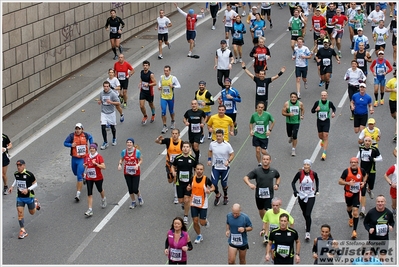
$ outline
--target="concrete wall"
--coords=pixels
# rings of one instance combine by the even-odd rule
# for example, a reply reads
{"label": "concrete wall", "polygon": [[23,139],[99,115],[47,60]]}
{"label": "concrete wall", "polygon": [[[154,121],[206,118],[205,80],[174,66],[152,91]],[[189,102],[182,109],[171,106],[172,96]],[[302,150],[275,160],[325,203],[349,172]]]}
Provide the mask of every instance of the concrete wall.
{"label": "concrete wall", "polygon": [[[118,16],[122,18],[126,24],[123,32],[123,41],[135,35],[144,29],[154,24],[160,9],[164,9],[166,15],[176,10],[173,3],[150,2],[132,3],[117,2],[99,3],[80,3],[76,2],[70,3],[31,3],[27,2],[23,3],[3,2],[2,7],[3,66],[2,79],[3,86],[2,91],[2,104],[3,116],[9,113],[53,85],[57,82],[104,53],[110,50],[109,32],[104,29],[105,23],[111,9],[115,9]],[[181,7],[190,3],[178,3]]]}

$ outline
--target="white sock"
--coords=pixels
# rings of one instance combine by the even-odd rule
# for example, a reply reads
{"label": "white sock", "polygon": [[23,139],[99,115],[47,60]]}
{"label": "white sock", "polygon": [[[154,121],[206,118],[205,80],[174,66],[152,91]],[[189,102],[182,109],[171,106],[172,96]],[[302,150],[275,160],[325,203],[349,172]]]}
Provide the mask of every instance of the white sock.
{"label": "white sock", "polygon": [[295,148],[292,148],[293,151],[295,151]]}
{"label": "white sock", "polygon": [[77,196],[79,197],[81,192],[79,191],[77,191]]}

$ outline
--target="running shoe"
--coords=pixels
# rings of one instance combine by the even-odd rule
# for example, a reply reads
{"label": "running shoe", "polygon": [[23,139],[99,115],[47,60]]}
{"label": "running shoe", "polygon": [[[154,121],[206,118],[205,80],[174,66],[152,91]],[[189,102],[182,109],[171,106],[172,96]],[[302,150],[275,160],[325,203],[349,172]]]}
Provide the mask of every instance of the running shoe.
{"label": "running shoe", "polygon": [[393,67],[396,67],[396,62],[393,62]]}
{"label": "running shoe", "polygon": [[174,197],[174,204],[178,204],[179,202],[177,197]]}
{"label": "running shoe", "polygon": [[136,206],[136,201],[132,201],[131,206],[130,204],[129,209],[134,209],[137,205]]}
{"label": "running shoe", "polygon": [[365,216],[365,207],[362,207],[360,212],[359,214],[363,219]]}
{"label": "running shoe", "polygon": [[374,107],[377,107],[378,105],[378,100],[374,101]]}
{"label": "running shoe", "polygon": [[263,237],[263,244],[268,244],[269,240],[268,235],[264,234]]}
{"label": "running shoe", "polygon": [[119,59],[117,58],[119,57],[115,54],[116,55],[112,58],[115,60]]}
{"label": "running shoe", "polygon": [[296,156],[296,153],[294,148],[291,153],[292,158],[293,157]]}
{"label": "running shoe", "polygon": [[123,108],[126,108],[127,107],[127,103],[125,101],[123,104]]}
{"label": "running shoe", "polygon": [[144,125],[147,123],[147,118],[149,117],[145,116],[144,116],[142,120],[141,124]]}
{"label": "running shoe", "polygon": [[305,234],[305,241],[309,241],[310,239],[310,234],[311,233],[307,232]]}
{"label": "running shoe", "polygon": [[40,210],[41,208],[41,206],[37,198],[36,197],[34,201],[36,210]]}
{"label": "running shoe", "polygon": [[104,150],[110,145],[106,142],[104,142],[100,148],[102,150]]}
{"label": "running shoe", "polygon": [[93,213],[92,209],[88,209],[85,213],[85,214],[87,217],[91,217],[93,214]]}
{"label": "running shoe", "polygon": [[288,143],[292,143],[293,137],[291,137],[293,136],[289,137]]}
{"label": "running shoe", "polygon": [[353,229],[351,238],[354,240],[357,238],[357,233],[355,229],[354,231]]}
{"label": "running shoe", "polygon": [[202,135],[200,141],[201,144],[204,143],[204,135]]}
{"label": "running shoe", "polygon": [[212,138],[212,133],[208,133],[208,140],[211,140]]}
{"label": "running shoe", "polygon": [[106,198],[104,197],[105,198],[101,199],[101,207],[104,208],[107,206]]}
{"label": "running shoe", "polygon": [[236,64],[237,62],[237,58],[235,58],[233,62],[233,64]]}
{"label": "running shoe", "polygon": [[306,82],[304,82],[304,88],[307,89],[308,89],[308,83]]}
{"label": "running shoe", "polygon": [[350,218],[348,222],[349,226],[352,227],[353,225],[353,218]]}
{"label": "running shoe", "polygon": [[119,45],[119,51],[121,55],[123,53],[123,49],[122,45]]}
{"label": "running shoe", "polygon": [[384,99],[381,99],[380,101],[380,105],[384,105]]}
{"label": "running shoe", "polygon": [[164,125],[162,129],[161,133],[164,134],[168,131],[168,129],[166,125]]}
{"label": "running shoe", "polygon": [[234,128],[234,136],[237,136],[238,132],[238,129],[236,125]]}
{"label": "running shoe", "polygon": [[210,227],[210,224],[207,218],[206,221],[205,227],[208,228]]}
{"label": "running shoe", "polygon": [[215,30],[215,26],[211,26],[213,27],[210,29]]}
{"label": "running shoe", "polygon": [[138,198],[139,205],[142,206],[144,203],[143,199],[140,195]]}
{"label": "running shoe", "polygon": [[183,221],[185,225],[188,225],[188,216],[184,216]]}
{"label": "running shoe", "polygon": [[119,99],[122,106],[123,106],[124,102],[124,100],[123,96],[119,95]]}
{"label": "running shoe", "polygon": [[175,127],[175,121],[171,121],[170,129],[171,127],[171,129],[175,129],[176,125]]}
{"label": "running shoe", "polygon": [[298,97],[298,100],[301,99],[300,93],[297,93]]}
{"label": "running shoe", "polygon": [[3,195],[8,195],[8,188],[9,190],[8,186],[4,186],[3,191]]}
{"label": "running shoe", "polygon": [[168,46],[168,49],[171,49],[171,44],[169,42],[167,46]]}
{"label": "running shoe", "polygon": [[224,196],[223,205],[227,205],[229,202],[228,197],[226,196]]}
{"label": "running shoe", "polygon": [[150,123],[153,123],[155,120],[155,116],[157,115],[153,114],[152,114],[151,118]]}
{"label": "running shoe", "polygon": [[338,51],[338,55],[340,59],[342,57],[341,52],[342,51]]}
{"label": "running shoe", "polygon": [[124,115],[123,113],[120,117],[120,122],[123,123],[124,121]]}
{"label": "running shoe", "polygon": [[195,240],[194,243],[197,244],[199,244],[202,240],[203,242],[203,238],[201,234],[199,234]]}
{"label": "running shoe", "polygon": [[112,146],[116,146],[117,144],[117,139],[115,138],[113,138],[112,142]]}
{"label": "running shoe", "polygon": [[20,230],[19,234],[18,239],[23,239],[28,236],[27,232],[24,230]]}
{"label": "running shoe", "polygon": [[325,161],[326,159],[326,153],[323,152],[321,158],[322,161]]}
{"label": "running shoe", "polygon": [[370,190],[368,190],[367,193],[368,193],[370,198],[373,199],[374,199],[374,193]]}
{"label": "running shoe", "polygon": [[273,27],[273,24],[271,22],[270,24],[270,29],[274,28]]}
{"label": "running shoe", "polygon": [[158,59],[163,59],[163,57],[164,56],[160,55],[159,54]]}
{"label": "running shoe", "polygon": [[261,162],[260,164],[259,162],[257,166],[259,167],[262,166]]}
{"label": "running shoe", "polygon": [[324,85],[324,81],[320,81],[319,83],[319,87],[322,87]]}
{"label": "running shoe", "polygon": [[190,50],[187,55],[189,57],[193,56],[192,55],[192,52]]}
{"label": "running shoe", "polygon": [[242,58],[239,58],[239,63],[242,63]]}
{"label": "running shoe", "polygon": [[76,202],[79,202],[80,200],[80,192],[77,192],[76,196],[75,197]]}
{"label": "running shoe", "polygon": [[354,116],[352,114],[350,117],[350,120],[354,120]]}
{"label": "running shoe", "polygon": [[[246,14],[245,9],[242,13],[242,16],[246,16]],[[392,16],[391,15],[391,17],[392,17]]]}
{"label": "running shoe", "polygon": [[220,200],[221,196],[215,196],[214,205],[217,206],[220,204]]}

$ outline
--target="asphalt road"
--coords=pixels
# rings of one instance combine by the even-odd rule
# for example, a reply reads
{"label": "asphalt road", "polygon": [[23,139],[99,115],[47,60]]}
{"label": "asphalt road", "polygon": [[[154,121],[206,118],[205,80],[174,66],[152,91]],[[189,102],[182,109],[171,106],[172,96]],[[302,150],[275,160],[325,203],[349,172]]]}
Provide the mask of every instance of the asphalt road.
{"label": "asphalt road", "polygon": [[[162,128],[158,93],[155,98],[157,117],[155,123],[142,126],[137,87],[141,62],[130,62],[135,65],[136,73],[130,80],[129,91],[129,105],[125,112],[125,122],[117,125],[118,144],[99,152],[104,157],[107,168],[103,173],[105,178],[104,184],[108,205],[106,209],[100,209],[100,198],[98,192],[94,191],[93,216],[87,219],[84,214],[87,209],[86,189],[83,190],[80,203],[75,203],[75,178],[71,172],[69,150],[62,145],[66,137],[73,130],[76,123],[81,122],[97,143],[101,144],[100,109],[96,101],[100,88],[83,100],[84,105],[70,110],[70,115],[60,118],[49,126],[48,131],[22,149],[15,147],[9,170],[11,178],[16,159],[23,158],[27,163],[27,168],[36,175],[39,185],[36,195],[41,201],[42,209],[32,216],[25,212],[25,223],[29,236],[23,240],[18,240],[18,225],[14,196],[3,196],[3,264],[130,264],[165,264],[167,259],[163,253],[165,236],[174,217],[183,215],[179,205],[173,204],[173,187],[167,183],[164,168],[164,147],[154,143]],[[349,33],[344,33],[341,65],[333,62],[333,77],[328,91],[330,99],[338,109],[336,118],[332,119],[328,157],[325,162],[320,161],[321,154],[316,126],[316,115],[310,112],[312,105],[319,98],[322,88],[318,87],[319,80],[315,62],[311,59],[309,64],[308,89],[301,88],[301,96],[306,110],[304,119],[301,123],[296,157],[292,157],[285,131],[285,118],[280,114],[284,103],[288,100],[290,92],[295,91],[295,64],[291,59],[290,36],[286,29],[289,17],[288,7],[281,10],[276,5],[272,8],[273,29],[266,29],[266,44],[272,49],[267,78],[276,75],[282,66],[286,66],[286,72],[278,79],[272,83],[269,89],[269,110],[277,122],[269,140],[269,151],[273,158],[271,166],[279,170],[281,177],[280,189],[274,194],[283,199],[283,207],[292,212],[301,241],[301,264],[312,264],[311,244],[304,241],[304,220],[298,205],[293,202],[291,181],[305,159],[310,158],[314,162],[312,168],[320,176],[320,193],[313,208],[311,238],[319,236],[320,226],[325,223],[331,224],[333,237],[338,240],[349,240],[352,230],[347,224],[347,216],[342,187],[337,184],[343,170],[349,166],[349,159],[357,153],[357,136],[353,131],[353,122],[349,120],[350,114],[348,100],[344,98],[347,86],[342,77],[350,66]],[[238,135],[230,138],[235,154],[229,178],[229,191],[230,203],[226,206],[212,206],[214,194],[211,195],[208,216],[211,226],[203,230],[204,242],[194,245],[194,250],[188,253],[188,264],[227,264],[227,241],[225,235],[225,218],[233,203],[241,203],[242,211],[250,215],[254,228],[249,234],[250,249],[247,254],[247,264],[263,264],[265,251],[259,232],[262,226],[254,200],[254,193],[241,179],[257,165],[248,127],[250,117],[254,110],[254,84],[237,63],[230,72],[234,82],[233,87],[239,90],[243,102],[238,104]],[[182,116],[189,107],[200,80],[207,81],[207,88],[215,96],[220,90],[217,85],[216,72],[213,68],[214,54],[224,36],[221,14],[219,15],[216,30],[212,31],[209,17],[198,21],[196,46],[194,51],[201,59],[187,58],[188,47],[184,33],[172,36],[172,50],[164,50],[164,60],[157,60],[157,53],[147,55],[157,80],[162,73],[164,65],[170,65],[173,73],[180,81],[182,88],[176,90],[175,108],[177,127],[184,130]],[[140,188],[145,202],[143,206],[130,211],[125,182],[122,173],[117,171],[117,163],[127,137],[133,137],[143,153],[142,174]],[[382,175],[397,160],[392,156],[394,124],[387,105],[375,107],[376,126],[383,130],[379,147],[384,161],[377,163],[377,178],[374,195],[383,194],[389,198],[389,188]],[[245,35],[244,55],[243,60],[249,65],[253,62],[249,56],[252,44],[249,32]],[[366,240],[368,235],[359,221],[358,240]],[[201,145],[202,155],[201,161],[205,162],[209,140]],[[305,40],[310,49],[313,44],[313,33],[308,31]],[[372,78],[369,73],[367,93],[372,94]],[[196,237],[190,218],[189,233],[193,241]],[[385,52],[391,61],[392,47],[390,41]],[[365,28],[365,35],[371,39],[371,29],[368,24]],[[374,200],[367,198],[367,209],[374,207]],[[392,240],[396,240],[396,229],[390,236]],[[210,176],[210,169],[206,166],[206,174]],[[108,59],[110,68],[114,61]],[[181,138],[187,141],[187,133]],[[388,93],[384,98],[388,104]],[[170,130],[165,136],[170,137]]]}

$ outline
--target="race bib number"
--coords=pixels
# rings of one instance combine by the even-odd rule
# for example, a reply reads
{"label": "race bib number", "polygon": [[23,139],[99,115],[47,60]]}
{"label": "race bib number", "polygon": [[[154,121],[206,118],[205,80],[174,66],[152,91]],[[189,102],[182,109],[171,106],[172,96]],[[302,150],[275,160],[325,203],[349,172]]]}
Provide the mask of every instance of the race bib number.
{"label": "race bib number", "polygon": [[286,258],[288,255],[289,257],[290,248],[289,246],[283,245],[277,245],[276,251],[281,257]]}
{"label": "race bib number", "polygon": [[225,26],[227,27],[231,27],[232,26],[232,22],[231,18],[226,16]]}
{"label": "race bib number", "polygon": [[294,115],[299,115],[299,107],[297,106],[290,106],[290,113],[292,113]]}
{"label": "race bib number", "polygon": [[379,236],[386,236],[388,232],[388,225],[384,224],[377,224],[376,227],[376,235]]}
{"label": "race bib number", "polygon": [[148,83],[144,82],[143,81],[141,85],[143,86],[141,86],[143,90],[149,90],[149,86]]}
{"label": "race bib number", "polygon": [[178,154],[171,154],[170,157],[170,162],[173,162],[175,158]]}
{"label": "race bib number", "polygon": [[260,95],[265,95],[266,91],[265,87],[257,87],[257,94]]}
{"label": "race bib number", "polygon": [[323,58],[323,60],[322,61],[324,66],[329,66],[331,64],[331,60],[328,58]]}
{"label": "race bib number", "polygon": [[76,148],[77,155],[82,156],[86,154],[86,145],[77,145]]}
{"label": "race bib number", "polygon": [[233,37],[237,39],[240,38],[241,34],[240,33],[236,33],[236,31],[233,35]]}
{"label": "race bib number", "polygon": [[228,100],[227,100],[223,102],[225,103],[224,104],[226,108],[226,110],[230,110],[233,109],[233,102]]}
{"label": "race bib number", "polygon": [[261,37],[263,32],[262,30],[255,30],[255,34],[254,32],[255,37]]}
{"label": "race bib number", "polygon": [[265,129],[264,125],[256,125],[255,127],[255,131],[260,134],[264,134],[265,133]]}
{"label": "race bib number", "polygon": [[189,182],[189,171],[180,171],[179,176],[179,180],[183,182]]}
{"label": "race bib number", "polygon": [[111,33],[115,33],[113,34],[117,33],[117,27],[110,27],[110,28]]}
{"label": "race bib number", "polygon": [[98,176],[96,176],[96,172],[95,168],[88,168],[86,174],[88,178],[90,178],[94,179]]}
{"label": "race bib number", "polygon": [[126,78],[126,73],[124,72],[118,72],[118,79],[121,80],[125,80]]}
{"label": "race bib number", "polygon": [[102,104],[105,105],[109,105],[111,104],[107,103],[107,100],[110,100],[110,96],[103,96],[102,99]]}
{"label": "race bib number", "polygon": [[311,193],[312,191],[312,184],[310,183],[304,183],[301,188],[303,192],[307,193]]}
{"label": "race bib number", "polygon": [[231,234],[231,243],[234,245],[239,246],[243,245],[243,238],[241,233],[237,234]]}
{"label": "race bib number", "polygon": [[314,23],[314,27],[315,29],[319,29],[320,27],[320,23]]}
{"label": "race bib number", "polygon": [[355,28],[357,29],[362,27],[361,23],[357,22],[359,23],[355,23]]}
{"label": "race bib number", "polygon": [[180,249],[170,248],[170,260],[175,261],[181,261],[182,259],[182,250]]}
{"label": "race bib number", "polygon": [[342,25],[338,24],[335,24],[335,29],[339,31],[340,30],[342,29]]}
{"label": "race bib number", "polygon": [[270,192],[268,187],[266,188],[259,188],[258,192],[259,198],[265,199],[266,198],[270,198]]}
{"label": "race bib number", "polygon": [[21,180],[17,180],[17,188],[20,190],[22,190],[27,188],[26,183],[26,181]]}
{"label": "race bib number", "polygon": [[357,59],[358,66],[360,67],[364,67],[364,59]]}
{"label": "race bib number", "polygon": [[258,57],[258,61],[265,61],[266,59],[266,54],[258,54],[257,57]]}
{"label": "race bib number", "polygon": [[202,197],[200,196],[193,195],[192,200],[192,206],[199,207],[203,206],[202,205]]}
{"label": "race bib number", "polygon": [[222,158],[216,158],[215,163],[215,165],[214,165],[216,169],[225,169],[226,167],[224,164],[224,159]]}
{"label": "race bib number", "polygon": [[292,36],[298,36],[299,32],[298,30],[292,30],[291,32]]}
{"label": "race bib number", "polygon": [[384,42],[384,35],[382,34],[378,34],[377,41],[377,42],[382,43]]}
{"label": "race bib number", "polygon": [[383,75],[385,71],[385,69],[383,68],[377,68],[377,74],[379,75]]}
{"label": "race bib number", "polygon": [[360,190],[360,182],[356,182],[353,186],[350,186],[350,192],[354,193],[358,193]]}
{"label": "race bib number", "polygon": [[169,95],[171,92],[170,87],[168,86],[162,86],[163,95],[164,94]]}
{"label": "race bib number", "polygon": [[126,172],[130,175],[135,175],[136,173],[136,171],[135,166],[126,166]]}
{"label": "race bib number", "polygon": [[318,114],[318,118],[323,121],[327,119],[327,116],[328,112],[319,112]]}
{"label": "race bib number", "polygon": [[361,155],[362,159],[361,160],[366,162],[370,162],[371,153],[372,151],[370,150],[368,151],[362,151]]}
{"label": "race bib number", "polygon": [[199,123],[195,123],[197,124],[191,124],[191,132],[194,133],[200,133],[201,131],[201,127]]}

